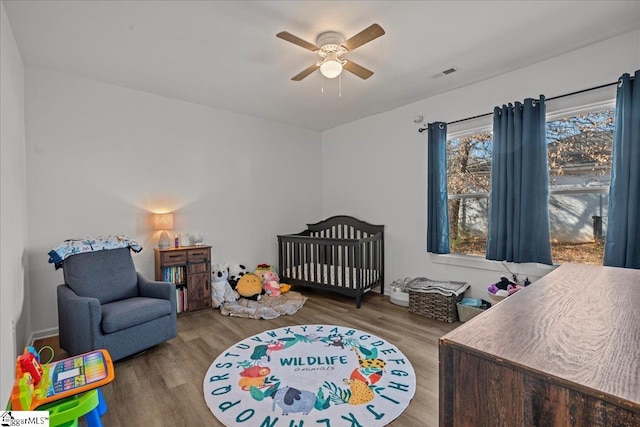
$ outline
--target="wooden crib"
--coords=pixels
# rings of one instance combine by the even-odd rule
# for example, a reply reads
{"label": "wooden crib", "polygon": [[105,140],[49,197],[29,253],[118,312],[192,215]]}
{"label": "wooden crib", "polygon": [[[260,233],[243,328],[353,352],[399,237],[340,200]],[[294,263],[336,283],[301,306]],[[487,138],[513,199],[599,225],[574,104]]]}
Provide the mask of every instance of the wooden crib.
{"label": "wooden crib", "polygon": [[314,224],[307,224],[307,229],[298,234],[278,235],[279,259],[279,276],[282,283],[325,289],[356,297],[356,306],[360,309],[363,293],[380,286],[380,292],[384,294],[384,225],[373,225],[349,216],[335,216]]}

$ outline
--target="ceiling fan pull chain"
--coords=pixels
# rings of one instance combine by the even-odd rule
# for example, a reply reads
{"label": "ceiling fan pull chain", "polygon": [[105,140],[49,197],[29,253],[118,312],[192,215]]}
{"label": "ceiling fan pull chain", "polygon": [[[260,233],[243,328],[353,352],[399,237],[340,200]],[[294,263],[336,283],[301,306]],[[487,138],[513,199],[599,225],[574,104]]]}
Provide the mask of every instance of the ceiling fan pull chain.
{"label": "ceiling fan pull chain", "polygon": [[321,88],[321,92],[324,93],[324,75],[321,74],[322,78]]}

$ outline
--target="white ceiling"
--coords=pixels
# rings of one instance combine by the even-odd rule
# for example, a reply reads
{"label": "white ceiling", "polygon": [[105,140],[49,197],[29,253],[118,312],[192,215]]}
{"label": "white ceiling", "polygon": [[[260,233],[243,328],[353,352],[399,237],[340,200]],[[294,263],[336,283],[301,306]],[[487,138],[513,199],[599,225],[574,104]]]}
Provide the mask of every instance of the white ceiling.
{"label": "white ceiling", "polygon": [[[324,130],[525,66],[629,31],[640,28],[640,1],[277,1],[3,1],[25,65],[44,67],[121,86],[318,130]],[[376,73],[369,79],[362,80],[347,72],[342,75],[342,96],[338,97],[338,80],[325,80],[325,91],[321,93],[322,78],[318,71],[298,83],[289,79],[317,60],[313,53],[275,37],[276,32],[287,31],[314,44],[318,33],[331,30],[341,32],[347,39],[373,23],[381,25],[387,34],[349,53],[345,56]],[[432,75],[455,65],[460,70],[451,75],[434,79]]]}

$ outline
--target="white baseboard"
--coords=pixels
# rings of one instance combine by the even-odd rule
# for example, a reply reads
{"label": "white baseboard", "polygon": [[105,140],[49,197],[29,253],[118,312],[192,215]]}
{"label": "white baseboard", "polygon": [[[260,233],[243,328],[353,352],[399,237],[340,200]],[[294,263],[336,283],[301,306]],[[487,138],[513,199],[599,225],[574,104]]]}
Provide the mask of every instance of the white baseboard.
{"label": "white baseboard", "polygon": [[56,326],[55,328],[51,328],[39,331],[33,331],[29,337],[28,341],[31,346],[34,344],[35,340],[46,338],[58,335],[59,334],[58,329]]}

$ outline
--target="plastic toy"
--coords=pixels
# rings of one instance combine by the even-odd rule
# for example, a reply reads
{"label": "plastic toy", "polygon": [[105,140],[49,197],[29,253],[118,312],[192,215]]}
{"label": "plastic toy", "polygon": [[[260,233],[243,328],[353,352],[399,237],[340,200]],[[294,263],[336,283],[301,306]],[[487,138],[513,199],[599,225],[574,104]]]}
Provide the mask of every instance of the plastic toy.
{"label": "plastic toy", "polygon": [[27,347],[22,355],[18,357],[20,367],[23,372],[28,372],[31,376],[32,381],[37,385],[40,381],[43,374],[43,370],[39,362],[39,355],[36,351],[34,347]]}
{"label": "plastic toy", "polygon": [[110,354],[105,350],[101,349],[47,364],[40,364],[39,356],[34,347],[27,347],[17,359],[16,366],[16,376],[11,395],[11,406],[13,410],[24,410],[29,411],[47,403],[88,391],[109,383],[114,379],[114,369]]}
{"label": "plastic toy", "polygon": [[49,403],[39,407],[38,410],[49,411],[49,425],[61,427],[77,427],[79,424],[78,420],[83,416],[87,427],[102,427],[101,417],[108,409],[100,388],[97,388],[86,392]]}

